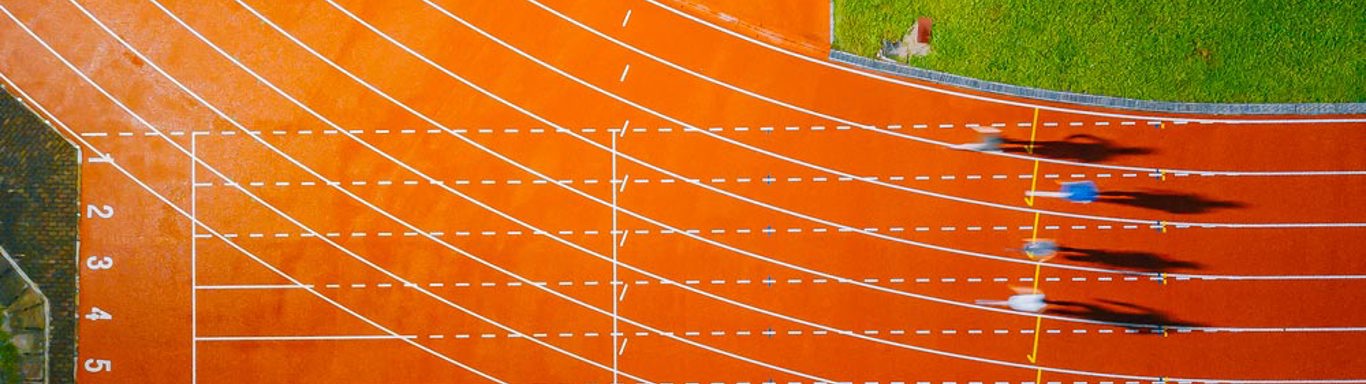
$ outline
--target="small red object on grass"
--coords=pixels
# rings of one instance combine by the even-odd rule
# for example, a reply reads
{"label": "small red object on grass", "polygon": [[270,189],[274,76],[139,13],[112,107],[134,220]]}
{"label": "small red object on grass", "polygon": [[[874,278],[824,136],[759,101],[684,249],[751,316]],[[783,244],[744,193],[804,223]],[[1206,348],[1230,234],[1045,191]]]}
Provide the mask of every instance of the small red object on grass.
{"label": "small red object on grass", "polygon": [[919,17],[916,22],[916,34],[915,41],[924,44],[929,44],[931,39],[931,34],[932,20],[927,17]]}

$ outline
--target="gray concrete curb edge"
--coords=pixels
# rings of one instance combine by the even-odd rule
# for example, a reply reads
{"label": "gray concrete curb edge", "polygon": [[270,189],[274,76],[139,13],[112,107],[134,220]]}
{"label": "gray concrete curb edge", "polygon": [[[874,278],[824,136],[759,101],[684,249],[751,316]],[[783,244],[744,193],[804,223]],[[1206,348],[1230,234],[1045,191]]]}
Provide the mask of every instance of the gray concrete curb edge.
{"label": "gray concrete curb edge", "polygon": [[892,74],[940,84],[1017,97],[1090,106],[1154,112],[1223,115],[1311,115],[1366,114],[1366,103],[1282,103],[1262,104],[1165,102],[1073,93],[1033,88],[988,81],[859,56],[847,52],[831,49],[829,60],[869,70]]}

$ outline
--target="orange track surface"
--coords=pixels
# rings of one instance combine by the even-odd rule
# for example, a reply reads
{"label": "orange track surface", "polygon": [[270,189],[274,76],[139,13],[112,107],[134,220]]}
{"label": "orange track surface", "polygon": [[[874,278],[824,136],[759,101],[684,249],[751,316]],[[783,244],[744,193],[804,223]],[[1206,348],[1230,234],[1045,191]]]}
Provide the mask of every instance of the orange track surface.
{"label": "orange track surface", "polygon": [[[717,80],[711,83],[610,42],[526,1],[433,3],[545,64],[533,62],[419,1],[336,1],[413,52],[388,41],[325,2],[244,2],[290,35],[286,36],[234,1],[161,1],[191,32],[152,2],[79,1],[83,8],[138,51],[132,52],[70,1],[10,1],[0,27],[0,68],[8,87],[83,146],[83,201],[115,209],[112,217],[89,216],[82,222],[82,257],[110,256],[112,268],[82,270],[79,297],[82,314],[98,307],[113,319],[81,320],[77,379],[81,382],[331,383],[410,382],[612,383],[919,382],[1153,382],[1167,377],[1228,380],[1366,380],[1366,316],[1360,252],[1366,179],[1357,175],[1241,176],[1170,174],[1164,169],[1227,171],[1366,171],[1364,116],[1324,116],[1335,123],[1188,123],[1203,116],[1166,116],[1045,104],[1038,116],[1037,144],[1086,133],[1147,152],[1082,159],[1095,164],[1138,166],[1138,171],[1062,163],[1036,162],[921,144],[886,132],[961,144],[977,139],[969,125],[1000,125],[1009,139],[1028,140],[1035,109],[936,93],[801,60],[682,17],[695,14],[806,55],[823,56],[828,4],[808,1],[794,8],[737,1],[670,3],[680,14],[640,0],[544,1],[545,6],[659,58]],[[1020,199],[1035,176],[1044,190],[1063,180],[1094,179],[1105,190],[1149,193],[1146,200],[1078,205],[1041,197],[1032,208]],[[1053,303],[1045,318],[925,300],[1002,299],[1035,280]],[[1038,266],[1013,249],[1035,232],[1069,247],[1112,255],[1065,254]],[[1243,228],[1162,225],[1158,222],[1248,224],[1347,223],[1343,226]],[[879,130],[863,129],[743,94],[718,82]],[[289,40],[291,36],[365,82],[358,82]],[[928,249],[915,243],[999,256],[1012,262]],[[196,36],[195,32],[262,77],[258,80]],[[955,201],[891,187],[900,186],[978,201]],[[1231,279],[1167,276],[1163,273],[1271,278]],[[1113,322],[1163,325],[1168,329],[1125,328]],[[502,99],[496,100],[450,76],[458,75]],[[1057,213],[1139,220],[1116,223]],[[778,155],[834,170],[834,174],[782,159]],[[1039,146],[1044,158],[1069,154]],[[1143,116],[1118,119],[1080,111]],[[679,121],[712,133],[685,132]],[[1297,117],[1218,117],[1261,120]]]}

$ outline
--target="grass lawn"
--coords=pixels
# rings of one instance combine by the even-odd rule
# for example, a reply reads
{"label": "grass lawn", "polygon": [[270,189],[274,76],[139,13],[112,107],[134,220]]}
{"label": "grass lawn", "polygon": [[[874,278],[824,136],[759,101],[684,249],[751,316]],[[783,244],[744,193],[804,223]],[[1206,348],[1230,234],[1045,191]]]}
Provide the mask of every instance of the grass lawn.
{"label": "grass lawn", "polygon": [[1288,103],[1301,102],[1366,102],[1366,0],[1105,0],[1083,1],[1041,0],[835,0],[835,48],[874,58],[882,40],[898,40],[918,15],[934,19],[932,54],[908,61],[913,66],[993,81],[1046,89],[1152,100],[1208,102]]}
{"label": "grass lawn", "polygon": [[18,383],[22,382],[22,375],[20,371],[20,352],[16,346],[10,342],[11,336],[6,332],[0,329],[0,383]]}

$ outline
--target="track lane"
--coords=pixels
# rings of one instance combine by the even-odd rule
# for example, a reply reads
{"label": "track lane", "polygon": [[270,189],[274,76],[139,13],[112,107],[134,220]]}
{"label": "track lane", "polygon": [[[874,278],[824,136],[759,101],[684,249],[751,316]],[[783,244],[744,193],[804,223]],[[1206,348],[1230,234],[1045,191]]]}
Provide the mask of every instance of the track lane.
{"label": "track lane", "polygon": [[[1173,158],[1173,154],[1187,157],[1177,162],[1143,164],[1146,168],[1172,168],[1177,166],[1194,167],[1198,164],[1208,163],[1212,153],[1184,151],[1180,143],[1197,142],[1218,143],[1220,148],[1228,148],[1223,152],[1234,156],[1214,163],[1221,167],[1236,167],[1231,169],[1255,169],[1259,167],[1270,169],[1279,169],[1299,161],[1307,161],[1302,157],[1296,158],[1280,157],[1287,154],[1300,152],[1286,150],[1286,144],[1316,149],[1308,152],[1341,151],[1314,136],[1297,135],[1294,139],[1285,138],[1282,126],[1173,125],[1167,124],[1168,131],[1136,127],[1148,126],[1148,121],[1127,121],[1134,124],[1134,129],[1122,128],[1123,120],[1079,117],[1069,114],[1044,111],[1042,122],[1055,122],[1059,119],[1063,120],[1060,126],[1075,124],[1093,124],[1098,121],[1108,125],[1096,133],[1103,132],[1119,143],[1145,148],[1151,148],[1164,155],[1164,160]],[[625,40],[634,39],[643,44],[654,44],[654,49],[643,49],[643,52],[666,56],[682,54],[673,39],[659,39],[664,34],[671,34],[680,29],[688,30],[690,26],[653,19],[628,30],[600,22],[598,29]],[[794,82],[779,71],[767,70],[753,71],[754,61],[736,62],[733,57],[746,57],[742,55],[725,58],[731,51],[721,50],[696,53],[707,58],[695,61],[695,65],[682,64],[682,68],[715,68],[726,70],[722,63],[744,67],[743,73],[729,79],[724,78],[717,81],[743,81],[775,76],[770,82],[781,82],[787,84],[771,84],[773,89],[809,84],[808,82]],[[990,124],[987,120],[976,120],[967,116],[986,117],[996,116],[990,122],[1010,121],[1008,126],[1015,127],[1019,125],[1014,122],[1029,122],[1031,118],[1029,109],[1014,108],[999,112],[974,111],[971,115],[955,114],[936,107],[933,115],[924,117],[919,121],[937,121],[956,123],[960,128],[966,123]],[[868,103],[885,110],[874,115],[884,119],[851,117],[842,124],[856,123],[873,124],[879,126],[908,124],[908,121],[885,120],[885,116],[905,116],[915,111],[900,106],[924,104],[937,102],[929,98],[922,98],[916,102],[863,103],[852,107],[867,107]],[[577,49],[584,53],[584,57],[605,57],[601,51],[617,47],[617,51],[625,50],[605,42],[593,45],[574,45],[560,44],[550,45],[538,40],[520,39],[518,34],[509,32],[506,36],[516,44],[536,53],[538,47],[541,52]],[[567,21],[551,15],[542,10],[523,3],[510,5],[519,8],[524,5],[532,13],[539,11],[548,17],[545,23],[564,25],[566,29],[556,29],[562,35],[586,34],[586,32],[570,25]],[[1313,131],[1326,134],[1325,129],[1331,129],[1343,134],[1358,135],[1360,123],[1315,125]],[[559,66],[562,62],[571,68],[583,66],[587,63],[564,59],[562,54],[546,55]],[[494,31],[506,30],[503,23],[491,22],[481,23],[475,23]],[[1321,164],[1332,169],[1343,165],[1331,155],[1319,159],[1330,162]],[[621,62],[634,62],[646,59],[643,55],[622,55]],[[953,132],[940,129],[927,129],[914,134],[936,137],[936,132]],[[670,78],[691,77],[675,70],[666,70]],[[895,92],[876,92],[879,99],[898,97]],[[838,114],[839,108],[812,107],[817,111]],[[742,87],[764,95],[769,87]],[[685,39],[700,38],[708,33],[691,34],[679,34]],[[842,100],[862,100],[858,97],[830,98],[836,105]],[[889,137],[888,140],[914,147],[920,145]],[[636,84],[669,84],[669,78],[664,78],[662,83],[655,81],[641,82]],[[566,15],[571,18],[589,11],[577,6],[575,11],[580,13]],[[1354,167],[1342,169],[1361,169],[1361,161],[1350,163]],[[784,123],[769,121],[756,123],[771,125]],[[1350,152],[1336,152],[1337,155],[1352,156]],[[717,43],[722,45],[726,41],[709,41],[703,44]],[[694,85],[686,89],[709,88],[702,86]],[[660,103],[668,105],[667,97],[662,97]],[[747,109],[761,111],[766,110],[758,106]],[[1254,158],[1243,155],[1249,153],[1260,154]],[[550,9],[556,9],[556,2],[550,2]],[[642,15],[650,15],[649,9],[655,7],[644,7],[648,10]],[[782,114],[760,113],[756,116]],[[731,92],[718,88],[715,92]],[[825,79],[821,75],[810,79]],[[830,91],[827,86],[822,92]],[[826,124],[840,124],[832,121]],[[694,83],[702,82],[694,78]],[[577,41],[570,37],[569,42]],[[695,94],[708,94],[704,91]],[[594,9],[599,12],[611,12]],[[1299,132],[1305,129],[1295,128]]]}

